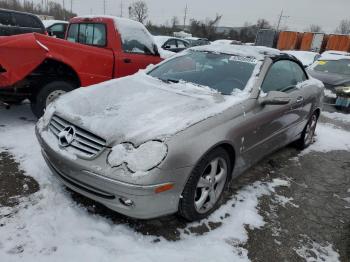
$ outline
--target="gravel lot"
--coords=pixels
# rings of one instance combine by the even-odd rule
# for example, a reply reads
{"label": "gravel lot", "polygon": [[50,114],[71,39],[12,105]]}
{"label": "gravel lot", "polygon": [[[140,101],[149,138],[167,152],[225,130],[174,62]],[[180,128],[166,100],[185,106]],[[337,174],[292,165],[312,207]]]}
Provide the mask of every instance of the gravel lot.
{"label": "gravel lot", "polygon": [[[232,182],[229,192],[226,193],[223,206],[206,220],[198,223],[187,223],[175,216],[170,216],[148,221],[130,219],[115,213],[96,203],[66,189],[50,175],[43,162],[33,134],[34,119],[29,113],[28,106],[24,105],[7,111],[0,108],[0,119],[6,119],[0,126],[0,256],[9,261],[77,261],[78,256],[85,261],[108,261],[112,258],[121,258],[121,261],[160,261],[165,254],[172,261],[264,261],[350,261],[350,125],[349,116],[327,114],[320,119],[321,125],[314,148],[301,153],[292,147],[288,147],[275,153]],[[325,135],[328,124],[332,124],[329,136]],[[326,151],[321,143],[329,143],[330,147]],[[9,141],[10,136],[18,142]]]}

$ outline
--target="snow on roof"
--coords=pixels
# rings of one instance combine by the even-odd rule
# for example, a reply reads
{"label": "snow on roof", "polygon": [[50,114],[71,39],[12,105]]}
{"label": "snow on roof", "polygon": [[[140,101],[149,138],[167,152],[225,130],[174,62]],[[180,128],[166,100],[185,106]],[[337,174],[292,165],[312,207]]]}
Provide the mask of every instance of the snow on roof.
{"label": "snow on roof", "polygon": [[235,45],[217,45],[213,44],[215,45],[207,45],[195,47],[191,48],[191,50],[202,51],[211,52],[222,53],[241,56],[246,57],[252,57],[258,60],[263,60],[267,56],[271,56],[280,55],[281,53],[279,50],[271,48],[261,46],[257,46]]}
{"label": "snow on roof", "polygon": [[233,41],[228,39],[218,39],[220,40],[216,40],[211,43],[213,44],[232,44]]}
{"label": "snow on roof", "polygon": [[341,51],[335,51],[331,50],[329,51],[325,51],[321,56],[319,59],[320,60],[337,60],[346,59],[350,59],[350,53]]}
{"label": "snow on roof", "polygon": [[315,61],[315,57],[320,54],[315,52],[305,51],[285,50],[287,51],[283,51],[283,53],[286,53],[294,56],[299,60],[301,61],[304,66],[309,66]]}
{"label": "snow on roof", "polygon": [[45,27],[46,28],[50,27],[55,24],[60,23],[68,24],[68,22],[67,21],[59,20],[42,20],[43,23]]}

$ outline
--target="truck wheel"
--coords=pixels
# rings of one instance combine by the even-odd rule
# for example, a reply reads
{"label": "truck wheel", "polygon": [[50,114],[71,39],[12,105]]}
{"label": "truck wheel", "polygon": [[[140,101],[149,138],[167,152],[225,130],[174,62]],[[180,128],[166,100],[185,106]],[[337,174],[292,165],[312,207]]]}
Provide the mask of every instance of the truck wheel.
{"label": "truck wheel", "polygon": [[228,153],[222,148],[217,148],[202,158],[202,159],[193,170],[185,186],[179,205],[179,215],[190,221],[195,221],[206,217],[219,207],[225,188],[226,188],[231,176],[230,172],[232,171],[231,162]]}
{"label": "truck wheel", "polygon": [[47,106],[57,98],[61,95],[71,91],[75,89],[75,86],[71,83],[64,81],[55,81],[47,84],[43,86],[36,96],[31,102],[31,108],[34,115],[39,118],[43,115]]}

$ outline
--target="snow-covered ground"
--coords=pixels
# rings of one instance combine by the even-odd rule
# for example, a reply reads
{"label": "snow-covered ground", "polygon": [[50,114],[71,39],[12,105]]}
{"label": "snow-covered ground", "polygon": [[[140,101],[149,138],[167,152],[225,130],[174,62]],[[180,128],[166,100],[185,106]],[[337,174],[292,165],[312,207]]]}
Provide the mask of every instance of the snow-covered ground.
{"label": "snow-covered ground", "polygon": [[346,114],[335,112],[329,113],[331,112],[322,112],[322,115],[328,118],[341,121],[343,122],[347,122],[350,123],[350,114]]}
{"label": "snow-covered ground", "polygon": [[[28,198],[21,200],[21,204],[13,208],[0,207],[0,261],[37,261],[124,261],[249,261],[246,250],[241,246],[246,242],[248,237],[245,225],[255,229],[264,225],[263,217],[259,215],[257,207],[261,196],[276,194],[275,188],[289,186],[289,182],[281,179],[275,179],[269,183],[258,181],[238,191],[236,195],[204,222],[222,222],[221,226],[201,236],[190,234],[181,233],[179,241],[174,242],[161,238],[160,242],[154,243],[155,236],[141,234],[124,224],[115,224],[111,221],[100,216],[90,214],[86,209],[75,202],[65,190],[63,186],[51,175],[40,153],[40,148],[35,138],[34,129],[35,120],[31,114],[28,105],[22,105],[7,111],[0,108],[0,152],[7,148],[18,162],[27,175],[32,176],[40,185],[40,190]],[[306,151],[323,151],[341,149],[350,150],[350,133],[330,125],[319,124],[317,142]],[[321,258],[338,260],[338,255],[331,246],[327,246]],[[296,250],[301,256],[305,256],[308,247]],[[314,253],[317,248],[316,242],[311,248]],[[190,223],[187,228],[197,225],[199,223]]]}

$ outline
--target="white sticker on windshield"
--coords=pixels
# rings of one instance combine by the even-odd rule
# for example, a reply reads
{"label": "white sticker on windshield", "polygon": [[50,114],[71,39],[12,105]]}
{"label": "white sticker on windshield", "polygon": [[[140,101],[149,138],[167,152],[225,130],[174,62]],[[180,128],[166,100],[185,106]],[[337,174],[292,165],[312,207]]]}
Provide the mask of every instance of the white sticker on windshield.
{"label": "white sticker on windshield", "polygon": [[254,58],[247,57],[237,56],[231,56],[230,59],[230,61],[235,61],[248,63],[257,64],[257,62],[259,61]]}

